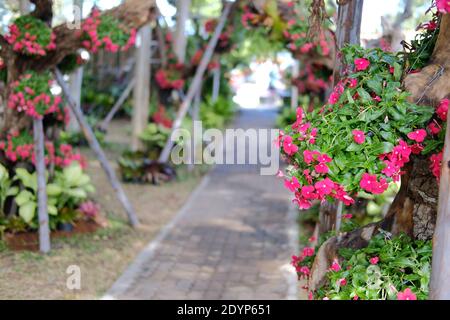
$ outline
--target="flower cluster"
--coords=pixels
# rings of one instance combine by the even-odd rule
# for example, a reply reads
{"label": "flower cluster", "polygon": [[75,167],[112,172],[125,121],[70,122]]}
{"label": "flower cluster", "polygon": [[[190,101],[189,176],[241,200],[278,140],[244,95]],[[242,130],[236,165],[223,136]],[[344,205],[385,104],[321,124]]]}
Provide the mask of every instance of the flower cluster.
{"label": "flower cluster", "polygon": [[[348,205],[354,203],[352,196],[363,191],[375,194],[383,193],[387,189],[390,182],[398,181],[404,166],[410,159],[410,154],[419,153],[424,149],[423,143],[428,134],[424,128],[434,113],[432,108],[413,104],[407,101],[408,93],[400,91],[400,82],[401,70],[399,58],[380,49],[372,49],[366,50],[356,46],[344,47],[343,54],[346,64],[346,76],[337,84],[324,108],[306,114],[299,107],[296,121],[281,132],[278,142],[289,164],[286,186],[295,194],[295,201],[301,209],[308,209],[316,199],[321,201],[337,199]],[[437,117],[446,115],[446,106],[444,102],[436,109]]]}
{"label": "flower cluster", "polygon": [[42,21],[29,15],[25,15],[20,17],[14,21],[14,23],[9,26],[9,32],[5,37],[6,41],[13,46],[13,50],[22,54],[32,56],[45,56],[47,52],[56,49],[55,41],[56,37],[50,28]]}
{"label": "flower cluster", "polygon": [[309,292],[311,298],[327,300],[331,299],[348,300],[377,300],[381,299],[398,300],[418,300],[426,299],[428,295],[428,286],[430,275],[430,267],[432,250],[430,241],[413,241],[404,234],[397,237],[388,239],[383,234],[379,234],[370,240],[368,247],[361,249],[347,249],[340,251],[339,260],[335,259],[328,270],[327,275],[328,283],[314,292]]}
{"label": "flower cluster", "polygon": [[90,16],[84,21],[80,35],[83,47],[94,53],[98,51],[98,49],[103,48],[111,52],[117,52],[119,49],[125,51],[134,45],[136,37],[136,30],[132,29],[128,32],[120,23],[120,21],[109,15],[101,15],[99,9],[95,8],[92,11]]}
{"label": "flower cluster", "polygon": [[58,96],[53,96],[50,92],[50,86],[52,82],[50,73],[44,73],[26,72],[19,80],[12,83],[11,86],[11,92],[8,98],[8,108],[13,109],[19,112],[23,112],[29,116],[38,119],[42,119],[44,115],[55,113],[60,111],[62,98]]}
{"label": "flower cluster", "polygon": [[[4,154],[7,160],[14,163],[20,161],[29,162],[35,165],[35,158],[33,138],[27,131],[21,131],[21,132],[14,130],[7,134],[5,140],[0,142],[0,149]],[[76,160],[84,169],[87,165],[87,162],[81,154],[73,152],[72,146],[65,144],[60,144],[59,147],[55,147],[55,144],[51,141],[45,141],[45,161],[46,165],[53,164],[58,167],[66,167]]]}
{"label": "flower cluster", "polygon": [[161,104],[160,106],[159,104],[158,109],[152,116],[152,120],[156,123],[163,126],[163,127],[170,128],[172,127],[172,121],[167,115],[165,109]]}
{"label": "flower cluster", "polygon": [[156,72],[155,77],[156,82],[161,89],[171,89],[178,90],[183,88],[185,81],[181,77],[181,71],[175,68],[171,68],[173,69],[160,69]]}

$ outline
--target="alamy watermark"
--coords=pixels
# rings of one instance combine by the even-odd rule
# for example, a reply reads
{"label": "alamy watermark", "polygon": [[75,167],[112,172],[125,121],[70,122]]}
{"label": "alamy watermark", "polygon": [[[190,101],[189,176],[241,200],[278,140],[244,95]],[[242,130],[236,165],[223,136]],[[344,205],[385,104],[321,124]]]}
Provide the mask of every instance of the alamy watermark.
{"label": "alamy watermark", "polygon": [[243,128],[221,130],[214,128],[204,130],[201,121],[194,121],[192,131],[182,128],[174,130],[170,138],[176,144],[171,152],[171,159],[174,164],[225,164],[230,165],[237,164],[260,165],[260,175],[275,175],[279,169],[279,149],[274,142],[278,137],[279,133],[279,129],[241,129]]}

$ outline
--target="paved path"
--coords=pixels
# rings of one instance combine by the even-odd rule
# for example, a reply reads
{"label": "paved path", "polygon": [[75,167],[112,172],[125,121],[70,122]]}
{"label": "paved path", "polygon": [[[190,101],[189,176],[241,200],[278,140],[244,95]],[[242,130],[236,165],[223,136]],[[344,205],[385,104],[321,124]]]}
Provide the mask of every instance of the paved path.
{"label": "paved path", "polygon": [[[295,244],[297,240],[295,215],[290,208],[289,194],[284,190],[281,181],[272,176],[261,176],[257,165],[218,165],[204,179],[172,222],[164,228],[157,238],[151,242],[113,286],[104,298],[119,299],[296,299],[298,284],[289,264],[290,256],[296,251]],[[235,124],[235,128],[270,128],[273,124],[275,111],[247,111],[241,112]]]}

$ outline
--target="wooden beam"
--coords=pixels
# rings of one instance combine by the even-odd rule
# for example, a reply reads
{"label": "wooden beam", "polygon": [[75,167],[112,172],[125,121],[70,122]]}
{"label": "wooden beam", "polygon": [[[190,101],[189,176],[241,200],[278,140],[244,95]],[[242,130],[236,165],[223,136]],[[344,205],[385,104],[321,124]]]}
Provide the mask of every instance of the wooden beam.
{"label": "wooden beam", "polygon": [[[231,9],[233,3],[229,2],[226,2],[220,19],[203,55],[185,98],[182,103],[179,109],[175,120],[172,127],[172,133],[180,127],[182,122],[200,85],[208,64],[210,61],[219,38]],[[169,158],[173,145],[173,141],[171,139],[172,134],[171,134],[159,157],[159,162],[167,162]]]}
{"label": "wooden beam", "polygon": [[135,77],[135,84],[133,92],[133,105],[132,130],[131,149],[135,151],[142,148],[142,143],[139,137],[148,124],[150,93],[150,83],[151,63],[150,65],[151,53],[150,46],[152,35],[152,29],[150,24],[146,24],[139,32],[141,41],[140,40],[140,45],[136,50]]}
{"label": "wooden beam", "polygon": [[97,157],[105,172],[113,189],[116,193],[118,199],[124,208],[128,217],[130,224],[134,227],[138,226],[139,222],[134,210],[125,193],[114,171],[111,167],[92,129],[87,122],[82,112],[81,108],[78,108],[65,82],[61,73],[57,68],[54,72],[57,81],[60,86],[68,104],[78,121],[87,141]]}
{"label": "wooden beam", "polygon": [[34,147],[35,155],[35,164],[37,179],[37,183],[38,187],[37,191],[38,205],[39,237],[39,248],[42,253],[48,253],[51,247],[50,240],[49,218],[47,208],[46,176],[44,135],[43,124],[42,119],[34,119],[33,122]]}
{"label": "wooden beam", "polygon": [[[439,188],[438,208],[436,225],[433,237],[432,269],[430,283],[430,293],[429,298],[432,300],[450,300],[450,195],[450,130],[447,125],[446,131],[442,162],[441,174]],[[447,114],[447,124],[450,120],[450,113]]]}

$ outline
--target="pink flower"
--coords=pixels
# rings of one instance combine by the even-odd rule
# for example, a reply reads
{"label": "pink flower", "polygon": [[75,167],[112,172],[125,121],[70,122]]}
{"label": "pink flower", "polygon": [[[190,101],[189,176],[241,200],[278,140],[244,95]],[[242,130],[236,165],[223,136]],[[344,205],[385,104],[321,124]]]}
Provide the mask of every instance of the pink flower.
{"label": "pink flower", "polygon": [[291,181],[286,179],[284,183],[286,188],[290,190],[292,192],[296,192],[300,185],[297,178],[296,177],[292,177]]}
{"label": "pink flower", "polygon": [[317,193],[316,195],[314,186],[303,186],[301,189],[301,194],[303,198],[310,200],[318,198],[317,197]]}
{"label": "pink flower", "polygon": [[434,121],[432,122],[428,125],[428,128],[430,132],[432,135],[436,135],[441,131],[441,127]]}
{"label": "pink flower", "polygon": [[306,164],[310,164],[314,159],[314,153],[312,151],[308,150],[304,150],[303,154],[303,158]]}
{"label": "pink flower", "polygon": [[310,271],[309,267],[305,266],[302,266],[298,271],[305,276],[309,276],[310,275]]}
{"label": "pink flower", "polygon": [[406,288],[403,292],[398,292],[397,295],[397,300],[417,300],[417,299],[416,295],[412,292],[410,288]]}
{"label": "pink flower", "polygon": [[291,155],[297,152],[298,151],[298,147],[294,144],[291,142],[293,141],[291,136],[285,135],[283,141],[283,148],[286,153],[286,154]]}
{"label": "pink flower", "polygon": [[315,183],[315,188],[318,194],[321,199],[325,196],[330,194],[333,190],[334,186],[334,183],[328,178],[326,178],[322,180]]}
{"label": "pink flower", "polygon": [[388,187],[388,184],[386,180],[380,177],[380,181],[377,181],[377,176],[375,175],[371,175],[367,173],[364,173],[360,181],[360,187],[366,191],[376,194],[380,194],[384,192]]}
{"label": "pink flower", "polygon": [[300,52],[303,53],[307,53],[312,49],[314,45],[311,43],[306,43],[300,48]]}
{"label": "pink flower", "polygon": [[436,112],[438,116],[442,121],[446,121],[447,119],[448,108],[449,106],[450,100],[448,99],[443,99],[440,103],[436,111]]}
{"label": "pink flower", "polygon": [[373,257],[369,259],[370,264],[374,265],[378,264],[379,260],[379,257],[375,256],[376,257]]}
{"label": "pink flower", "polygon": [[359,300],[359,297],[356,295],[351,299],[355,300]]}
{"label": "pink flower", "polygon": [[358,58],[354,60],[354,63],[357,71],[363,71],[367,69],[370,64],[369,60],[368,60],[364,58]]}
{"label": "pink flower", "polygon": [[352,132],[354,141],[358,144],[361,144],[365,142],[365,135],[363,131],[359,130],[353,130]]}
{"label": "pink flower", "polygon": [[414,131],[407,134],[407,137],[412,140],[421,143],[419,142],[423,142],[427,134],[426,131],[427,130],[421,129]]}
{"label": "pink flower", "polygon": [[313,256],[314,254],[314,250],[315,252],[314,248],[310,247],[306,247],[304,248],[302,253],[304,257],[306,257]]}
{"label": "pink flower", "polygon": [[322,154],[317,157],[317,161],[320,163],[328,163],[332,161],[332,158],[330,157],[326,154]]}
{"label": "pink flower", "polygon": [[339,286],[344,286],[348,283],[347,282],[346,278],[342,278],[337,281],[337,282]]}
{"label": "pink flower", "polygon": [[328,173],[329,169],[327,165],[323,163],[320,163],[314,167],[314,169],[316,172],[317,173],[325,174]]}
{"label": "pink flower", "polygon": [[431,163],[430,168],[433,175],[434,175],[437,179],[439,183],[440,178],[441,166],[443,155],[442,150],[441,152],[431,155],[430,158]]}
{"label": "pink flower", "polygon": [[351,214],[345,214],[341,217],[343,218],[346,219],[350,219],[354,216]]}
{"label": "pink flower", "polygon": [[448,0],[436,0],[436,6],[439,12],[444,13],[446,13],[450,12],[450,1]]}
{"label": "pink flower", "polygon": [[341,270],[341,267],[338,261],[336,260],[338,259],[334,259],[332,264],[330,268],[332,271],[337,272]]}
{"label": "pink flower", "polygon": [[354,88],[356,87],[358,82],[357,79],[353,78],[350,78],[349,81],[349,86],[350,88]]}

